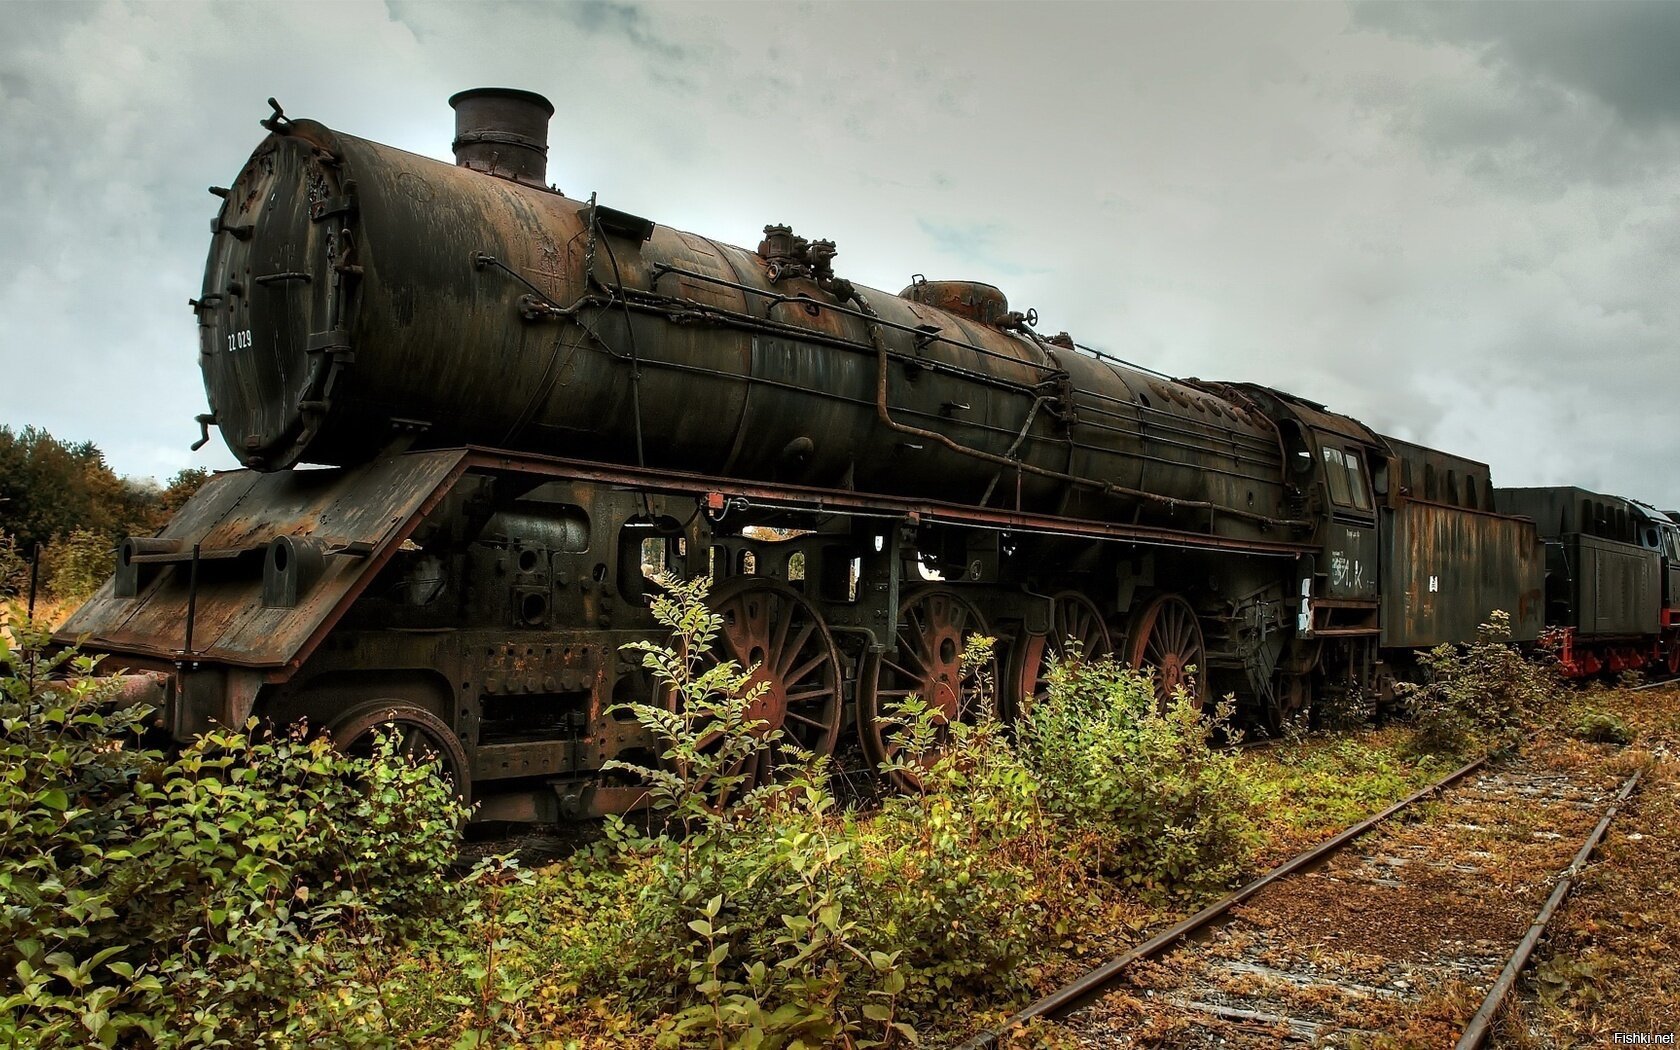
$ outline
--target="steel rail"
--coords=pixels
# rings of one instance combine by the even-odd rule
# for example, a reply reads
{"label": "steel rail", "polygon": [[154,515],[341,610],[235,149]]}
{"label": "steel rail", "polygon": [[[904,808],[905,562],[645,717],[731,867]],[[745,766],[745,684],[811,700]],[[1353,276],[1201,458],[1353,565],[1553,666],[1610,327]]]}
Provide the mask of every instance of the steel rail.
{"label": "steel rail", "polygon": [[1477,1011],[1463,1031],[1454,1050],[1479,1050],[1488,1036],[1499,1010],[1526,966],[1546,927],[1570,891],[1622,805],[1635,789],[1643,774],[1642,769],[1629,777],[1561,877]]}
{"label": "steel rail", "polygon": [[1453,784],[1487,764],[1498,752],[1492,752],[1468,763],[1374,815],[1281,864],[1241,888],[1020,1010],[995,1028],[985,1031],[960,1045],[959,1050],[979,1050],[996,1046],[1007,1033],[1037,1018],[1061,1018],[1080,1009],[1104,995],[1132,963],[1158,955],[1191,934],[1207,926],[1272,883],[1311,866],[1399,812]]}

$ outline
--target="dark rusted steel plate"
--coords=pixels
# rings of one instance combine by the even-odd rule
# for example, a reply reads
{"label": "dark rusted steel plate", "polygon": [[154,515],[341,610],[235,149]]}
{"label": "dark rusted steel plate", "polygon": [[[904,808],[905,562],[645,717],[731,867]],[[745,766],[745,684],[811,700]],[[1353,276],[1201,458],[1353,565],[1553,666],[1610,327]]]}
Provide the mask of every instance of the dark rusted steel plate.
{"label": "dark rusted steel plate", "polygon": [[1544,553],[1531,521],[1429,502],[1407,501],[1383,512],[1386,544],[1382,559],[1382,645],[1391,647],[1424,648],[1445,642],[1470,640],[1495,609],[1509,613],[1514,640],[1535,641],[1543,625],[1545,574]]}
{"label": "dark rusted steel plate", "polygon": [[[416,524],[426,507],[457,478],[466,453],[456,450],[400,455],[348,470],[301,470],[267,474],[241,470],[218,475],[205,485],[160,533],[161,539],[178,541],[181,551],[200,545],[191,660],[247,667],[278,667],[303,659]],[[83,639],[88,649],[171,658],[182,654],[189,603],[189,563],[180,559],[150,564],[135,598],[118,598],[110,580],[54,635],[61,644]],[[320,571],[295,607],[269,608],[263,602],[265,563],[270,542],[281,536],[310,537],[327,549]]]}
{"label": "dark rusted steel plate", "polygon": [[1657,552],[1581,533],[1562,540],[1562,569],[1570,574],[1574,617],[1568,625],[1577,627],[1581,636],[1655,635],[1660,629],[1662,597],[1661,561]]}

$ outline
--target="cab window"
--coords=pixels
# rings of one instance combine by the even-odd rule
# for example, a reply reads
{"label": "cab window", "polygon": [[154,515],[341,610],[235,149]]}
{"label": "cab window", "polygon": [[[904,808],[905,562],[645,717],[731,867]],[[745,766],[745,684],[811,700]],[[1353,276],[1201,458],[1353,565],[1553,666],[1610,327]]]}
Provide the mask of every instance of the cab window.
{"label": "cab window", "polygon": [[1326,446],[1322,450],[1325,463],[1325,471],[1332,501],[1338,505],[1347,506],[1352,505],[1348,476],[1341,449]]}
{"label": "cab window", "polygon": [[1371,505],[1367,486],[1362,475],[1360,455],[1355,451],[1347,450],[1343,454],[1347,470],[1353,505],[1358,509],[1368,511]]}
{"label": "cab window", "polygon": [[1361,460],[1358,454],[1338,448],[1326,446],[1323,450],[1326,475],[1332,501],[1339,506],[1367,511],[1371,506],[1368,488],[1362,473]]}

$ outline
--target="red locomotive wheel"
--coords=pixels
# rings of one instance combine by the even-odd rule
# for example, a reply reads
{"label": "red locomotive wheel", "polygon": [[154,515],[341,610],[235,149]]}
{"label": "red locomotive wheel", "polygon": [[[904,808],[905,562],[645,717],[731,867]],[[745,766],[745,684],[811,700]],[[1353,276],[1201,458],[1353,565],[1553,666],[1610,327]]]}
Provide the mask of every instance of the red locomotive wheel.
{"label": "red locomotive wheel", "polygon": [[1163,594],[1154,599],[1135,619],[1130,637],[1129,664],[1133,668],[1154,670],[1157,704],[1163,710],[1181,686],[1199,708],[1204,702],[1202,683],[1205,675],[1206,653],[1203,634],[1195,611],[1182,597],[1172,594]]}
{"label": "red locomotive wheel", "polygon": [[471,784],[470,769],[465,749],[452,729],[436,714],[409,701],[393,699],[378,699],[354,706],[342,714],[327,731],[340,752],[353,757],[372,757],[377,735],[381,731],[395,736],[397,754],[419,761],[436,761],[440,774],[454,786],[459,797],[470,800]]}
{"label": "red locomotive wheel", "polygon": [[[922,766],[931,764],[948,733],[944,728],[954,721],[973,722],[979,713],[977,702],[963,693],[961,659],[968,636],[988,633],[980,610],[956,591],[935,585],[915,590],[901,600],[896,654],[866,655],[859,679],[858,719],[861,742],[867,757],[877,765],[896,756],[900,748],[892,739],[899,726],[890,720],[897,704],[913,692],[938,711],[937,722],[941,729],[933,752],[920,758]],[[901,789],[913,790],[920,782],[914,771],[895,771],[891,777]],[[986,671],[995,679],[995,665]]]}
{"label": "red locomotive wheel", "polygon": [[1010,681],[1016,686],[1009,698],[1009,712],[1012,717],[1024,712],[1031,698],[1044,695],[1048,687],[1047,677],[1052,661],[1062,662],[1076,655],[1083,661],[1095,660],[1114,653],[1112,637],[1097,605],[1082,594],[1072,591],[1062,591],[1053,596],[1052,623],[1050,632],[1041,638],[1023,635],[1017,642],[1012,653]]}
{"label": "red locomotive wheel", "polygon": [[831,634],[815,607],[789,585],[764,577],[735,577],[715,587],[710,606],[724,621],[715,647],[720,658],[734,660],[745,670],[758,665],[747,685],[768,684],[749,709],[749,717],[766,721],[766,732],[781,729],[783,739],[756,754],[747,785],[766,780],[795,746],[821,756],[833,753],[842,711],[840,657]]}

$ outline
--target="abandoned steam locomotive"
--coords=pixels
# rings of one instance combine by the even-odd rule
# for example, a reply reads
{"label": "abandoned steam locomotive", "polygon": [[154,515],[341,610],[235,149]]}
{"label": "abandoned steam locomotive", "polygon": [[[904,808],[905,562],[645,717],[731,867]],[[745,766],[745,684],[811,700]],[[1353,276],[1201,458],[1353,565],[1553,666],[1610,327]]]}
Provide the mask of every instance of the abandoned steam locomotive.
{"label": "abandoned steam locomotive", "polygon": [[627,810],[642,792],[599,772],[608,759],[653,762],[655,742],[611,708],[654,687],[622,644],[659,635],[645,604],[658,571],[714,575],[723,650],[769,684],[754,712],[802,746],[824,754],[853,732],[871,760],[889,753],[881,713],[913,691],[957,718],[958,658],[969,631],[998,636],[1000,697],[1007,708],[1035,692],[1049,657],[1069,644],[1155,669],[1159,688],[1238,694],[1257,719],[1274,722],[1326,690],[1382,690],[1394,659],[1415,648],[1469,637],[1493,609],[1509,610],[1518,639],[1564,630],[1573,667],[1675,663],[1680,528],[1649,508],[1570,490],[1494,490],[1485,465],[1387,438],[1305,399],[1255,385],[1174,379],[1039,332],[990,285],[916,278],[898,296],[852,284],[834,271],[835,245],[771,225],[754,252],[673,229],[546,186],[547,100],[527,92],[486,88],[455,95],[454,167],[273,112],[266,137],[222,196],[196,316],[212,424],[247,469],[217,474],[159,535],[124,541],[114,577],[60,632],[153,677],[166,729],[182,740],[216,722],[308,719],[351,745],[387,721],[436,752],[483,818],[540,820]]}

